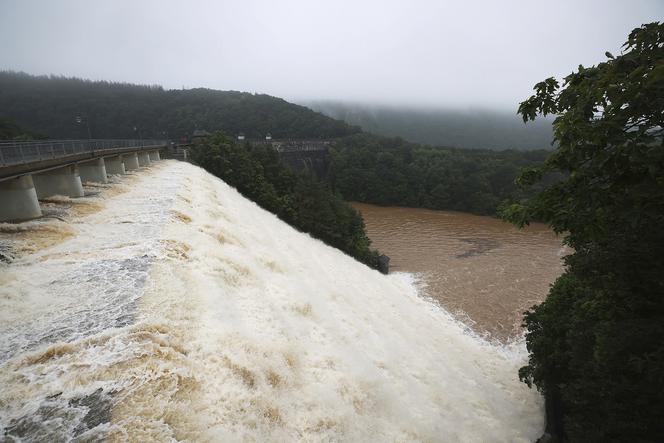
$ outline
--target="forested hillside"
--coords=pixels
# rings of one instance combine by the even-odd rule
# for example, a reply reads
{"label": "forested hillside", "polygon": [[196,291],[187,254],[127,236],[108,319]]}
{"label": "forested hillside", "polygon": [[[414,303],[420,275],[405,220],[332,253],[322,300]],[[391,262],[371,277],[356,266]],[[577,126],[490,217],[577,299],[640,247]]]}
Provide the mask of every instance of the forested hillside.
{"label": "forested hillside", "polygon": [[272,96],[232,91],[220,91],[208,89],[166,90],[161,87],[85,80],[52,76],[34,76],[23,73],[0,71],[0,119],[10,119],[27,131],[45,134],[52,138],[87,138],[89,129],[91,138],[163,138],[177,139],[192,134],[196,128],[211,131],[221,130],[230,135],[243,133],[250,138],[262,138],[268,133],[277,138],[334,138],[356,133],[360,130],[300,106]]}
{"label": "forested hillside", "polygon": [[[467,150],[451,148],[439,148],[410,143],[398,138],[387,138],[365,133],[339,139],[332,151],[331,169],[329,179],[335,190],[339,192],[348,200],[377,204],[428,208],[432,209],[465,211],[477,214],[494,215],[501,204],[507,200],[520,200],[524,192],[515,185],[514,180],[523,168],[540,165],[550,153],[544,150],[522,152],[511,150],[498,152],[487,150]],[[558,177],[550,176],[544,181],[547,185]]]}
{"label": "forested hillside", "polygon": [[412,142],[427,144],[435,146],[448,146],[466,149],[523,150],[551,149],[552,134],[551,119],[544,119],[529,125],[524,125],[520,118],[512,112],[504,112],[484,110],[472,111],[431,109],[402,107],[392,107],[328,101],[310,101],[303,104],[330,117],[345,121],[350,124],[359,126],[366,131],[390,137],[400,137]]}

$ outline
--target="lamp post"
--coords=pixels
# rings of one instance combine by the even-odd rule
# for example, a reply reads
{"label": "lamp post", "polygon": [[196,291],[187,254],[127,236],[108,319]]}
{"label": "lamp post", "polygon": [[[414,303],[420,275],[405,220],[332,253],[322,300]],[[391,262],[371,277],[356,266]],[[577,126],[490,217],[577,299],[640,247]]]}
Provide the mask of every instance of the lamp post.
{"label": "lamp post", "polygon": [[86,116],[85,118],[80,115],[77,115],[75,118],[76,123],[79,124],[85,122],[86,127],[88,136],[88,140],[91,140],[91,133],[89,125],[88,119]]}
{"label": "lamp post", "polygon": [[138,135],[140,143],[140,146],[143,147],[142,135],[141,134],[140,129],[136,126],[134,126],[134,132]]}

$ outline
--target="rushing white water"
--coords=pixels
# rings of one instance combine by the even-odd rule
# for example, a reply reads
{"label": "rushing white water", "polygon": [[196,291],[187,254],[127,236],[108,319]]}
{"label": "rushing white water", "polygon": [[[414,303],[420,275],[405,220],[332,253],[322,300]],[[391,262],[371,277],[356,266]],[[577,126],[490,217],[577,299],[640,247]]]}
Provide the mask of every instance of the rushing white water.
{"label": "rushing white water", "polygon": [[168,160],[139,173],[126,193],[98,197],[104,206],[99,212],[72,220],[74,235],[56,245],[26,255],[0,269],[0,434],[18,440],[133,441],[354,441],[533,442],[543,429],[542,401],[537,394],[518,381],[516,373],[524,358],[522,344],[504,348],[476,338],[444,311],[417,294],[418,290],[409,274],[382,275],[312,238],[296,231],[247,200],[224,183],[190,164]]}

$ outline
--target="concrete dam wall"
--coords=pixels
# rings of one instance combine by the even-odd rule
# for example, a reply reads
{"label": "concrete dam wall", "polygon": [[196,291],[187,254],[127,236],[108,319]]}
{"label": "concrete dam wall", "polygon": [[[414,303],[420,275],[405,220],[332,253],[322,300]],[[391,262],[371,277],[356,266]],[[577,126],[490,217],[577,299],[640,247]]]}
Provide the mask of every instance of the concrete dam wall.
{"label": "concrete dam wall", "polygon": [[279,157],[283,164],[284,164],[296,172],[309,172],[320,178],[323,178],[327,176],[330,164],[329,156],[329,152],[326,148],[319,150],[301,150],[279,151]]}

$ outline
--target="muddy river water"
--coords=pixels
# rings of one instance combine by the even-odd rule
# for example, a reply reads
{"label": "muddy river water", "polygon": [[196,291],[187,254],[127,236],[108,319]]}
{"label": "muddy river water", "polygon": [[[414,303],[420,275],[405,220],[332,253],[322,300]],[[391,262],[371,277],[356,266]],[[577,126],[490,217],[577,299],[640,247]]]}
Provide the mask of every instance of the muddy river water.
{"label": "muddy river water", "polygon": [[502,340],[518,335],[523,311],[544,299],[550,285],[563,271],[562,257],[570,251],[562,244],[560,239],[544,224],[534,224],[522,230],[495,218],[450,211],[437,211],[417,208],[383,207],[360,203],[353,203],[362,214],[373,246],[391,258],[390,271],[415,273],[419,277],[425,293],[469,325],[477,332]]}

